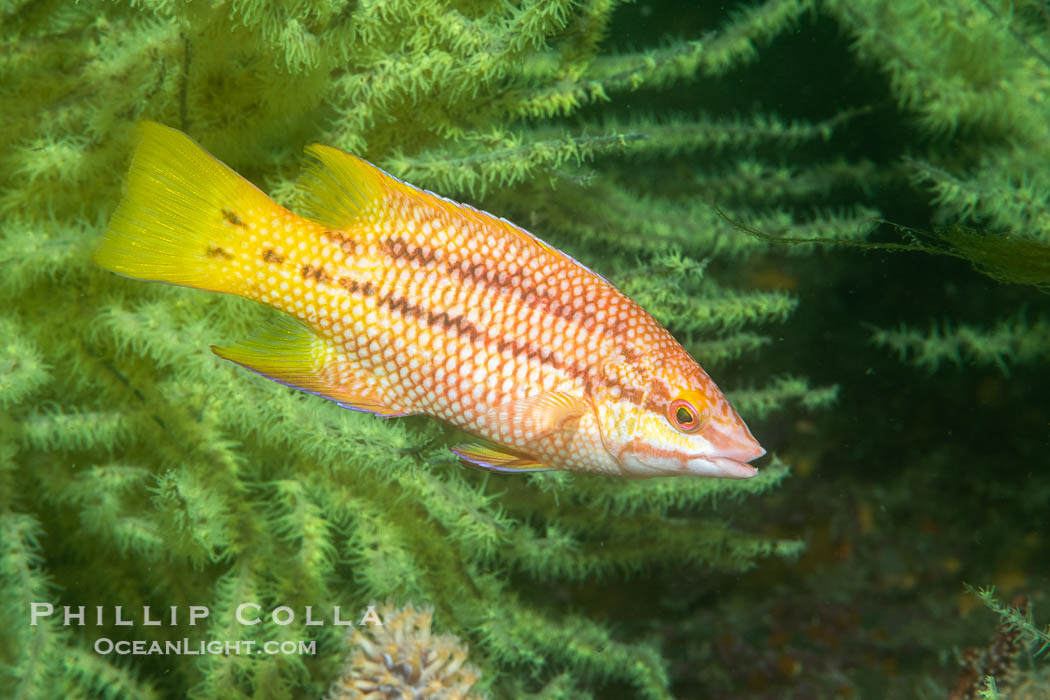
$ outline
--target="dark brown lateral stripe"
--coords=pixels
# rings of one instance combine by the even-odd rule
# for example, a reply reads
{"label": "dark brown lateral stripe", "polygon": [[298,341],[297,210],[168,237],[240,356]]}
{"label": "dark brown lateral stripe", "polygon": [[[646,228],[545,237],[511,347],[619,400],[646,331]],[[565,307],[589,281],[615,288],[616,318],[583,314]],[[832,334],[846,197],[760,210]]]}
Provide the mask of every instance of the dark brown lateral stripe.
{"label": "dark brown lateral stripe", "polygon": [[386,240],[382,243],[383,251],[390,257],[396,260],[414,261],[423,267],[439,262],[442,258],[439,250],[413,244],[400,237],[394,237]]}
{"label": "dark brown lateral stripe", "polygon": [[[447,263],[443,266],[450,275],[483,284],[498,291],[516,291],[530,308],[544,307],[568,321],[578,314],[580,323],[589,329],[599,324],[593,315],[586,312],[585,300],[573,298],[569,304],[562,303],[560,297],[549,289],[540,294],[527,278],[519,272],[498,272],[480,263],[476,264],[466,259],[455,264]],[[433,266],[443,261],[442,251],[413,244],[400,237],[392,237],[382,243],[383,251],[394,260],[413,261],[422,266]]]}
{"label": "dark brown lateral stripe", "polygon": [[360,293],[365,296],[371,296],[375,291],[375,285],[370,281],[363,283],[345,277],[341,277],[336,282],[339,286],[349,293],[353,294]]}
{"label": "dark brown lateral stripe", "polygon": [[447,331],[452,331],[475,342],[480,338],[484,339],[484,332],[463,316],[452,316],[444,311],[426,311],[421,307],[412,303],[403,297],[395,297],[393,293],[388,293],[379,299],[378,306],[385,306],[407,318],[419,318],[432,327],[440,326]]}
{"label": "dark brown lateral stripe", "polygon": [[[402,297],[396,296],[392,292],[384,295],[378,300],[378,306],[384,306],[408,319],[418,318],[432,327],[439,327],[475,342],[480,339],[486,345],[495,345],[498,352],[503,353],[509,350],[512,356],[538,360],[542,364],[564,371],[575,379],[582,379],[590,392],[596,383],[619,387],[623,397],[636,403],[642,400],[641,393],[617,382],[609,380],[602,381],[593,376],[593,372],[586,367],[571,363],[567,364],[555,358],[553,352],[521,339],[507,340],[502,338],[494,341],[486,336],[484,332],[463,316],[453,316],[444,311],[428,311]],[[356,283],[345,279],[349,291],[356,291]],[[649,407],[662,412],[664,404]],[[339,281],[343,286],[344,278]]]}
{"label": "dark brown lateral stripe", "polygon": [[507,291],[516,292],[524,304],[531,310],[540,309],[566,320],[572,320],[590,329],[600,325],[594,315],[586,311],[586,301],[580,297],[569,297],[567,304],[562,297],[549,287],[541,293],[530,279],[519,272],[499,273],[482,264],[474,264],[464,259],[459,265],[451,265],[447,267],[451,275],[483,284],[498,291]]}
{"label": "dark brown lateral stripe", "polygon": [[[449,275],[462,280],[478,283],[497,291],[515,293],[530,310],[539,309],[560,318],[582,325],[586,330],[593,332],[611,328],[607,324],[599,322],[594,314],[586,311],[586,301],[580,297],[570,297],[566,304],[554,289],[547,288],[541,293],[528,277],[519,272],[498,272],[481,263],[476,264],[466,259],[454,264],[443,261],[443,251],[414,244],[401,237],[392,237],[381,243],[383,252],[395,261],[413,262],[423,267],[443,266]],[[388,293],[378,302],[408,318],[419,318],[431,326],[438,326],[475,342],[480,338],[487,344],[494,344],[500,353],[508,351],[514,356],[537,360],[541,363],[566,372],[575,379],[582,379],[590,391],[598,384],[618,386],[624,399],[639,404],[643,399],[643,393],[614,381],[600,379],[588,368],[571,363],[567,364],[557,360],[552,352],[521,340],[490,339],[479,329],[462,316],[451,317],[447,312],[426,311],[403,298]],[[646,408],[662,413],[670,399],[661,387],[656,387],[645,397]],[[633,362],[641,358],[636,351],[627,350],[628,361]],[[626,330],[626,324],[619,324],[611,330],[613,336]]]}

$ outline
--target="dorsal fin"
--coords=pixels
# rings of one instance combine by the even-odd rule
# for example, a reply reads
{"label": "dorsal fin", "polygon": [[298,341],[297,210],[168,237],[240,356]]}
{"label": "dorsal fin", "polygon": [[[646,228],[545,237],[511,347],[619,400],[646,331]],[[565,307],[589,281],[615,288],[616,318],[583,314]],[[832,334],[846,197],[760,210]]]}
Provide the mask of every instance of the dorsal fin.
{"label": "dorsal fin", "polygon": [[310,157],[305,163],[296,184],[299,195],[300,210],[303,215],[329,228],[340,230],[346,230],[365,213],[375,207],[381,206],[386,181],[396,179],[364,160],[333,147],[313,143],[305,149]]}
{"label": "dorsal fin", "polygon": [[300,201],[300,213],[318,223],[332,229],[346,230],[366,212],[375,207],[385,206],[384,199],[389,192],[397,192],[422,204],[444,210],[455,216],[474,221],[484,227],[495,228],[526,243],[530,247],[537,248],[553,258],[563,260],[586,270],[608,283],[605,279],[570,256],[517,225],[472,206],[455,201],[403,181],[365,160],[336,148],[314,143],[306,148],[308,159],[297,182]]}
{"label": "dorsal fin", "polygon": [[474,221],[485,227],[494,228],[520,240],[528,247],[542,251],[553,259],[563,261],[587,271],[611,286],[615,286],[603,276],[581,263],[570,255],[553,246],[527,230],[501,217],[496,216],[484,210],[443,197],[427,190],[421,190],[409,184],[398,181],[400,185],[413,190],[421,196],[432,198],[437,206],[453,211],[460,216]]}

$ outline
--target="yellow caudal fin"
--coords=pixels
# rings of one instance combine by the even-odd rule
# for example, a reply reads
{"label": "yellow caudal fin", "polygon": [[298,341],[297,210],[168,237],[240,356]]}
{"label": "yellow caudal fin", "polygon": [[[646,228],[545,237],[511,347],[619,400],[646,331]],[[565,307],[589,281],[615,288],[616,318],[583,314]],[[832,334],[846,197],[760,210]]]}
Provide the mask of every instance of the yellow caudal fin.
{"label": "yellow caudal fin", "polygon": [[375,166],[362,159],[329,146],[315,144],[306,148],[308,159],[297,182],[301,210],[305,216],[331,229],[344,230],[372,208],[380,206],[385,187],[409,187]]}
{"label": "yellow caudal fin", "polygon": [[237,293],[241,291],[236,271],[239,257],[248,255],[248,228],[250,223],[271,221],[273,216],[290,216],[252,184],[206,152],[185,134],[154,122],[143,122],[139,127],[139,140],[127,179],[126,191],[94,256],[95,262],[103,268],[128,277],[159,281],[217,291]]}
{"label": "yellow caudal fin", "polygon": [[382,396],[374,386],[370,386],[365,373],[353,370],[351,360],[333,343],[325,339],[304,323],[290,316],[281,314],[271,323],[266,325],[253,337],[232,346],[211,348],[215,354],[280,383],[336,401],[344,407],[388,417],[408,415],[410,411],[400,408]]}

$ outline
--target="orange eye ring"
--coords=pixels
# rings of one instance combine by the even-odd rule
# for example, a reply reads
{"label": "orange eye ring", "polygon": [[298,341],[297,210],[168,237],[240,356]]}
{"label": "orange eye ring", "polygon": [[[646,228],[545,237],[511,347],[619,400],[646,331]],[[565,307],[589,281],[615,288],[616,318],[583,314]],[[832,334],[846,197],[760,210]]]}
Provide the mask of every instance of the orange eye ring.
{"label": "orange eye ring", "polygon": [[668,419],[675,428],[686,433],[693,433],[698,431],[701,427],[703,422],[700,413],[694,405],[688,401],[680,398],[672,401],[668,407]]}

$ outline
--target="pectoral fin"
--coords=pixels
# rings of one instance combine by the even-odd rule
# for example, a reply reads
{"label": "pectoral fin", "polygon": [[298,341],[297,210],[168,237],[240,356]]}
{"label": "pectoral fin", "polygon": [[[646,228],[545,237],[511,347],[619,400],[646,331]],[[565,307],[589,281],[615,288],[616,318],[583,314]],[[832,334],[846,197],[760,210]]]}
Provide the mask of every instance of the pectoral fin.
{"label": "pectoral fin", "polygon": [[407,415],[411,412],[390,404],[362,370],[354,371],[353,363],[337,345],[319,335],[304,323],[288,315],[282,315],[252,338],[232,346],[211,348],[215,354],[282,384],[330,399],[349,409],[368,412],[384,417]]}
{"label": "pectoral fin", "polygon": [[565,428],[573,421],[583,416],[590,406],[584,400],[563,392],[548,392],[501,404],[489,412],[489,419],[492,423],[514,427],[516,439],[520,431],[522,441],[529,442]]}
{"label": "pectoral fin", "polygon": [[555,470],[555,468],[543,464],[528,456],[516,453],[509,449],[501,446],[491,447],[474,444],[464,444],[450,448],[453,453],[472,464],[481,468],[496,471],[512,473],[519,473]]}

